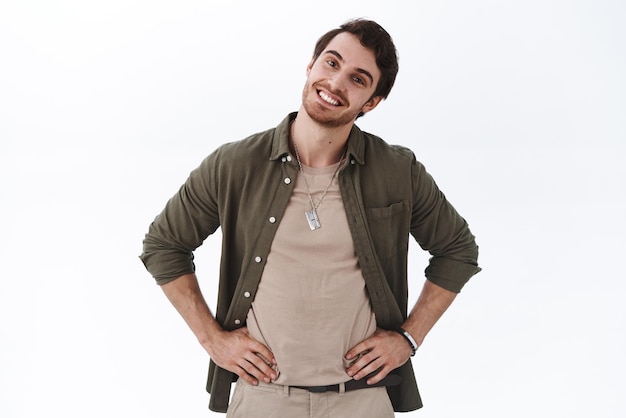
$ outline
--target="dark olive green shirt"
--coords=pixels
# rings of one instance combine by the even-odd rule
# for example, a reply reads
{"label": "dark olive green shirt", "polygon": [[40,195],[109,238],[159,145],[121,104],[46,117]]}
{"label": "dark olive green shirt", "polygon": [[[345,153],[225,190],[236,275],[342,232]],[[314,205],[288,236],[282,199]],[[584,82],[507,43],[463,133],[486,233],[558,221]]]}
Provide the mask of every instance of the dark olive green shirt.
{"label": "dark olive green shirt", "polygon": [[[151,224],[144,241],[144,249],[141,259],[158,284],[164,284],[184,274],[194,272],[193,251],[220,227],[223,236],[216,319],[225,330],[232,330],[243,326],[256,292],[273,239],[291,195],[299,172],[297,162],[289,149],[289,123],[297,115],[293,112],[275,128],[220,147],[205,159]],[[347,144],[347,159],[337,177],[357,257],[379,328],[395,330],[406,320],[408,299],[407,259],[410,234],[432,255],[425,272],[427,279],[448,290],[459,292],[470,277],[481,270],[477,266],[478,248],[466,222],[448,202],[431,177],[409,149],[390,144],[353,126]],[[422,406],[411,363],[409,361],[395,371],[402,376],[402,384],[387,389],[395,411],[412,411]],[[231,383],[238,376],[211,363],[206,388],[211,394],[210,409],[220,412],[227,410]]]}

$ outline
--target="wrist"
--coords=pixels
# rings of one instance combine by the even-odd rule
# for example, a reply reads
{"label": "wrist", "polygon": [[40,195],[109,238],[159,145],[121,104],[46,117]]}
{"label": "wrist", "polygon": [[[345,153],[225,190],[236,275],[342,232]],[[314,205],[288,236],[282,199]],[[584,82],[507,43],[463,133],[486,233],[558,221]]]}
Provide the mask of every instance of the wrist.
{"label": "wrist", "polygon": [[216,320],[212,318],[207,319],[203,325],[196,334],[196,336],[201,345],[208,351],[206,352],[212,351],[211,348],[217,345],[221,344],[221,342],[224,338],[227,331],[222,328],[217,322]]}
{"label": "wrist", "polygon": [[418,348],[419,347],[414,338],[407,331],[400,327],[395,331],[397,332],[403,337],[410,347],[412,352],[411,351],[411,356],[415,355]]}

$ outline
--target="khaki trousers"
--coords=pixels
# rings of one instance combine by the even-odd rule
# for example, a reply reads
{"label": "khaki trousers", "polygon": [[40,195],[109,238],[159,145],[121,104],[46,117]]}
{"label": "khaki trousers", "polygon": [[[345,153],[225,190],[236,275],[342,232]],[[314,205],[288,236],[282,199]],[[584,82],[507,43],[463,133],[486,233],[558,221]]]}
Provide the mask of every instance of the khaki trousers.
{"label": "khaki trousers", "polygon": [[239,378],[227,412],[226,418],[372,418],[394,418],[394,412],[385,387],[367,388],[345,392],[342,385],[339,393],[335,392],[313,393],[306,390],[282,385],[261,383],[257,386],[251,386]]}

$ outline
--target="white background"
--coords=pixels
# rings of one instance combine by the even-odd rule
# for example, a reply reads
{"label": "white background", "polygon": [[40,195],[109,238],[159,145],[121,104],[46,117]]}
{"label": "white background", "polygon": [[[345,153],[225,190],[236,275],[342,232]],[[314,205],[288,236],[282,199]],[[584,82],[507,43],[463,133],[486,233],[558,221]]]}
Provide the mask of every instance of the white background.
{"label": "white background", "polygon": [[[412,148],[471,226],[480,246],[483,272],[472,279],[413,360],[425,407],[406,417],[626,417],[625,384],[626,321],[624,261],[626,225],[626,104],[625,3],[616,0],[438,1],[189,1],[4,1],[0,1],[0,417],[212,417],[204,387],[208,358],[137,258],[149,223],[200,160],[219,145],[274,126],[290,111],[297,109],[313,44],[322,33],[354,17],[374,18],[391,33],[400,52],[400,74],[388,100],[357,123],[363,129]],[[197,253],[198,272],[211,307],[215,305],[220,237],[212,237]],[[413,303],[422,282],[427,256],[415,245],[411,262]]]}

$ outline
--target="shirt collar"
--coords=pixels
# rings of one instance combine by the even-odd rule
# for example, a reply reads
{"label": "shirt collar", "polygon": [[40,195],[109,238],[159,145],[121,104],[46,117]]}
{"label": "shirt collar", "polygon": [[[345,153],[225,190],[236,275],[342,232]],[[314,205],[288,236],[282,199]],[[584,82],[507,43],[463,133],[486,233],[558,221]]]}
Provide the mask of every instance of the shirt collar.
{"label": "shirt collar", "polygon": [[[289,146],[290,124],[297,116],[297,112],[292,112],[280,122],[280,124],[276,127],[272,141],[272,147],[270,160],[276,160],[290,154]],[[353,125],[348,138],[347,145],[347,155],[360,165],[365,164],[364,153],[365,155],[365,144],[363,132],[355,125]]]}

